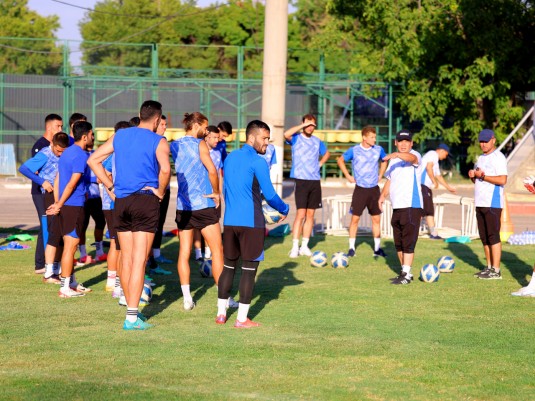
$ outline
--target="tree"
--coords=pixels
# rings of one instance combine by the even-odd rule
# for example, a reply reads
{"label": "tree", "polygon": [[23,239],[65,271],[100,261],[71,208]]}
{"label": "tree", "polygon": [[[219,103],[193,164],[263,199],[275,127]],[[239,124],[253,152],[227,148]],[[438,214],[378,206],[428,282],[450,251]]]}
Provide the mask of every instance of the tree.
{"label": "tree", "polygon": [[0,2],[0,37],[27,38],[36,38],[32,40],[0,39],[0,46],[2,50],[2,56],[0,60],[0,71],[4,73],[27,74],[57,74],[61,66],[62,58],[61,49],[56,46],[54,33],[59,27],[58,16],[44,17],[28,9],[26,0],[5,0]]}

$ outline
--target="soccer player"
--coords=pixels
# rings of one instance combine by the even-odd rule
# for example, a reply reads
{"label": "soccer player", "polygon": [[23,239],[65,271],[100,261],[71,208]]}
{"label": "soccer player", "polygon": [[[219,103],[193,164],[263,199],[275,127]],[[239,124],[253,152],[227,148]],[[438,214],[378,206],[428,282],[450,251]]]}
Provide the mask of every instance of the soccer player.
{"label": "soccer player", "polygon": [[435,226],[433,197],[432,188],[438,188],[439,183],[443,185],[450,193],[455,193],[456,189],[448,184],[440,174],[439,161],[447,158],[450,150],[448,146],[442,143],[434,150],[430,150],[423,156],[421,164],[418,169],[418,174],[420,179],[423,202],[423,215],[425,216],[429,231],[429,239],[440,240],[443,238],[439,236]]}
{"label": "soccer player", "polygon": [[83,177],[90,175],[86,164],[88,156],[87,149],[93,145],[94,138],[91,123],[80,121],[73,125],[74,144],[64,151],[59,161],[58,170],[55,181],[56,202],[47,208],[47,215],[58,215],[54,220],[53,230],[55,234],[48,239],[51,246],[59,247],[59,235],[63,237],[64,248],[61,260],[61,287],[59,291],[59,298],[72,298],[82,296],[91,290],[76,282],[73,264],[74,257],[81,233],[84,217],[84,204],[86,196],[86,186]]}
{"label": "soccer player", "polygon": [[233,151],[227,158],[224,164],[226,178],[224,184],[225,207],[224,226],[224,267],[219,281],[218,292],[218,304],[216,324],[226,324],[227,301],[230,295],[238,259],[242,258],[242,271],[239,287],[240,298],[237,318],[234,327],[241,328],[259,327],[259,323],[251,321],[247,316],[252,298],[256,274],[260,261],[264,260],[265,221],[262,211],[261,190],[269,206],[273,207],[283,215],[282,222],[289,212],[289,207],[276,193],[271,182],[268,168],[265,162],[258,154],[264,154],[269,140],[270,130],[267,124],[257,119],[248,124],[246,131],[246,143],[241,149]]}
{"label": "soccer player", "polygon": [[[284,137],[292,149],[292,165],[290,176],[295,179],[295,198],[297,211],[292,230],[293,236],[293,243],[289,258],[295,258],[301,255],[310,256],[311,254],[308,244],[313,228],[315,210],[322,207],[322,202],[320,176],[320,167],[328,160],[330,153],[323,142],[313,135],[316,125],[316,117],[310,113],[302,117],[302,124],[291,128],[284,132]],[[299,248],[299,240],[302,234],[301,246]]]}
{"label": "soccer player", "polygon": [[[348,181],[356,184],[352,198],[351,210],[352,216],[349,229],[349,245],[348,256],[351,257],[355,256],[355,245],[359,221],[363,211],[366,207],[372,219],[372,233],[374,240],[374,257],[386,257],[385,252],[380,248],[381,240],[380,218],[381,214],[378,203],[380,192],[378,184],[384,173],[387,166],[387,162],[382,160],[386,154],[381,146],[376,145],[376,131],[374,127],[367,126],[362,129],[362,140],[361,144],[348,149],[345,153],[336,160],[339,167]],[[353,176],[350,175],[345,163],[352,161],[352,168]]]}
{"label": "soccer player", "polygon": [[73,131],[73,126],[75,122],[80,121],[87,121],[87,117],[84,115],[80,113],[75,112],[70,116],[69,121],[69,127],[70,131],[69,132],[69,146],[70,146],[75,143],[74,142]]}
{"label": "soccer player", "polygon": [[[41,274],[45,273],[45,261],[44,250],[46,245],[43,241],[43,221],[42,217],[45,216],[46,210],[44,200],[44,194],[38,184],[32,181],[31,193],[33,202],[38,215],[39,223],[39,230],[35,253],[35,274]],[[57,133],[62,131],[63,122],[61,116],[54,114],[50,114],[45,117],[45,131],[42,137],[38,139],[32,147],[30,158],[34,156],[43,148],[50,146],[53,136]]]}
{"label": "soccer player", "polygon": [[469,170],[468,175],[475,184],[475,198],[476,216],[480,238],[483,243],[487,266],[483,271],[476,273],[475,277],[482,279],[501,279],[500,263],[501,259],[501,242],[500,238],[501,216],[504,203],[504,187],[507,181],[507,162],[505,157],[500,151],[496,150],[496,139],[493,131],[489,129],[483,129],[478,136],[479,144],[483,154],[479,156],[473,170]]}
{"label": "soccer player", "polygon": [[[159,221],[159,204],[169,183],[170,175],[169,146],[165,138],[156,133],[162,113],[162,106],[158,101],[149,100],[142,103],[139,114],[140,122],[138,127],[120,129],[91,155],[88,164],[107,189],[115,193],[115,226],[121,250],[121,282],[127,304],[126,318],[123,324],[123,330],[145,330],[154,326],[144,321],[145,317],[139,313],[138,308],[143,287],[145,266]],[[102,164],[106,158],[115,152],[115,183],[110,179]]]}
{"label": "soccer player", "polygon": [[413,144],[411,132],[402,129],[396,135],[395,145],[398,151],[385,156],[382,160],[390,162],[385,174],[387,180],[379,199],[379,205],[381,209],[386,198],[389,194],[393,210],[391,224],[393,228],[394,242],[402,270],[399,276],[392,280],[392,284],[399,285],[410,284],[413,279],[411,268],[414,257],[414,252],[418,237],[423,203],[420,184],[416,172],[421,160],[421,155],[416,151],[412,149]]}
{"label": "soccer player", "polygon": [[[53,136],[51,145],[42,149],[34,156],[21,165],[18,172],[20,172],[39,186],[43,195],[44,211],[55,202],[54,195],[54,181],[57,174],[59,159],[61,155],[69,145],[69,139],[67,134],[63,132],[59,132]],[[56,248],[49,250],[51,260],[47,260],[47,253],[46,249],[48,245],[45,244],[45,270],[43,280],[46,283],[60,284],[58,263],[61,257],[62,247],[56,252]],[[47,220],[47,225],[46,230],[51,234],[53,221],[53,216],[46,216]]]}
{"label": "soccer player", "polygon": [[223,256],[221,234],[221,230],[216,209],[220,204],[219,182],[217,171],[210,156],[208,147],[204,139],[208,125],[208,120],[201,112],[185,113],[183,121],[186,133],[184,137],[172,142],[170,146],[175,165],[178,183],[176,220],[180,243],[178,259],[178,270],[183,296],[183,306],[185,310],[192,310],[195,306],[190,290],[190,270],[189,259],[193,242],[193,230],[196,228],[200,230],[212,252],[212,271],[216,285],[223,266]]}
{"label": "soccer player", "polygon": [[228,154],[226,148],[227,144],[226,139],[229,135],[232,135],[233,128],[229,121],[221,121],[217,126],[220,132],[220,140],[217,146],[216,145],[216,150],[220,152],[222,159],[223,164]]}

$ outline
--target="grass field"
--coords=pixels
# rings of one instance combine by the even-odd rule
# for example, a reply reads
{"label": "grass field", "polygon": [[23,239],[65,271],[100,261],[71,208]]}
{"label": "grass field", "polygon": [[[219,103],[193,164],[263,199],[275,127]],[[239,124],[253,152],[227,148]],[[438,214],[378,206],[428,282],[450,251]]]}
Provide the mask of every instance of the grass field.
{"label": "grass field", "polygon": [[[534,349],[535,299],[517,299],[509,293],[527,284],[535,257],[535,246],[514,247],[504,244],[502,269],[503,281],[476,280],[472,274],[483,267],[483,250],[479,241],[469,244],[448,244],[421,239],[416,247],[415,276],[422,264],[434,262],[442,255],[453,255],[457,265],[453,274],[442,275],[438,283],[428,284],[417,281],[407,286],[392,286],[389,281],[397,265],[392,241],[384,241],[388,259],[373,260],[369,238],[359,243],[356,256],[346,270],[310,268],[307,257],[289,261],[287,257],[291,239],[287,237],[284,241],[270,240],[266,243],[266,261],[261,265],[250,315],[263,325],[255,330],[234,330],[235,310],[224,327],[214,323],[217,292],[211,279],[203,279],[195,269],[192,274],[192,289],[198,307],[189,313],[183,310],[179,284],[174,266],[163,266],[174,271],[172,276],[157,276],[154,300],[143,311],[157,327],[145,332],[126,332],[121,329],[125,311],[104,291],[106,272],[105,263],[81,268],[77,274],[79,280],[95,290],[82,299],[58,299],[56,286],[43,284],[33,272],[33,250],[2,252],[0,258],[2,285],[0,399],[79,400],[251,400],[535,400]],[[316,236],[310,245],[329,253],[347,250],[347,238]],[[171,239],[162,248],[167,257],[177,255],[177,239]]]}

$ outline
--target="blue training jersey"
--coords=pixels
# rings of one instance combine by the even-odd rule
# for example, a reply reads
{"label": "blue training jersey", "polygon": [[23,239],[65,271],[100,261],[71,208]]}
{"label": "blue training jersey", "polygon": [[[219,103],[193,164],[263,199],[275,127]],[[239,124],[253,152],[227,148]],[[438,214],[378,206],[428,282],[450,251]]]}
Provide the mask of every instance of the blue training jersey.
{"label": "blue training jersey", "polygon": [[343,155],[344,161],[348,162],[352,161],[352,170],[357,186],[365,188],[371,188],[378,185],[378,172],[379,162],[387,155],[381,146],[375,145],[369,148],[365,148],[360,144],[347,150]]}
{"label": "blue training jersey", "polygon": [[268,204],[285,216],[289,211],[289,205],[283,202],[274,189],[270,179],[269,170],[264,160],[259,156],[254,148],[247,144],[229,154],[224,164],[225,177],[224,184],[225,211],[224,220],[224,226],[238,226],[256,228],[265,228],[265,221],[262,210],[261,190]]}
{"label": "blue training jersey", "polygon": [[171,143],[170,147],[172,156],[175,163],[175,167],[178,185],[177,201],[176,210],[185,210],[190,211],[199,210],[215,206],[214,199],[203,197],[214,192],[209,179],[208,172],[200,158],[199,147],[201,140],[190,136],[185,136]]}
{"label": "blue training jersey", "polygon": [[[114,210],[114,202],[110,196],[105,188],[103,188],[102,195],[102,210]],[[115,184],[115,175],[114,171],[115,157],[113,152],[108,158],[104,160],[103,165],[104,169],[108,172],[112,173],[112,180]]]}
{"label": "blue training jersey", "polygon": [[79,146],[75,144],[65,150],[59,160],[58,172],[59,174],[59,197],[61,198],[69,181],[70,181],[73,174],[81,174],[80,178],[77,182],[75,188],[70,196],[63,205],[70,206],[83,206],[86,198],[86,187],[85,176],[89,176],[89,168],[87,164],[88,153]]}
{"label": "blue training jersey", "polygon": [[[41,149],[37,154],[27,161],[19,168],[19,172],[40,186],[46,181],[53,185],[58,170],[59,156],[55,156],[50,145]],[[43,187],[39,187],[42,193],[46,192]]]}
{"label": "blue training jersey", "polygon": [[324,155],[327,151],[325,144],[318,138],[314,136],[308,137],[301,133],[297,133],[292,136],[291,140],[286,142],[291,145],[292,151],[292,167],[290,173],[290,177],[293,178],[307,180],[320,180],[320,173],[319,158]]}

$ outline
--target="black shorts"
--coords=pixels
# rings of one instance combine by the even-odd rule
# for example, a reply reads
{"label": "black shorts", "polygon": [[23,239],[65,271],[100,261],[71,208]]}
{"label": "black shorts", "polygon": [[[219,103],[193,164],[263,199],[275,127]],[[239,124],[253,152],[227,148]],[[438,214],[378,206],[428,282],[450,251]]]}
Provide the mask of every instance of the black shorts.
{"label": "black shorts", "polygon": [[418,239],[421,216],[422,216],[422,209],[416,208],[403,208],[401,209],[394,209],[393,211],[391,223],[393,230],[394,242],[396,251],[406,253],[414,253],[415,246]]}
{"label": "black shorts", "polygon": [[[54,220],[58,218],[58,216],[51,215],[47,215],[48,239],[47,243],[54,246],[63,246],[63,239],[61,235],[58,231],[59,227],[54,230]],[[54,194],[53,192],[45,192],[44,194],[45,210],[50,206],[55,203]]]}
{"label": "black shorts", "polygon": [[90,198],[85,201],[84,208],[84,212],[85,216],[84,221],[84,231],[87,230],[89,224],[90,218],[91,216],[95,222],[95,228],[101,230],[105,229],[106,221],[102,209],[102,201],[100,197],[96,198]]}
{"label": "black shorts", "polygon": [[295,179],[295,200],[297,209],[315,209],[322,208],[322,198],[321,185],[320,180],[309,180]]}
{"label": "black shorts", "polygon": [[476,220],[477,220],[480,238],[483,244],[490,246],[501,242],[500,236],[501,222],[501,216],[502,210],[501,208],[481,207],[476,207]]}
{"label": "black shorts", "polygon": [[103,212],[108,228],[109,234],[109,238],[115,240],[115,244],[116,250],[120,250],[120,247],[119,242],[117,236],[117,232],[115,228],[114,211],[113,209],[109,210],[103,210]]}
{"label": "black shorts", "polygon": [[264,260],[264,250],[265,228],[256,228],[237,226],[224,226],[223,245],[224,259],[235,260],[241,257],[242,261],[260,261]]}
{"label": "black shorts", "polygon": [[194,211],[176,210],[176,216],[175,221],[179,230],[186,230],[197,229],[201,230],[208,226],[218,223],[219,219],[216,208],[212,207]]}
{"label": "black shorts", "polygon": [[434,210],[433,197],[432,190],[428,187],[427,186],[422,184],[421,187],[422,196],[423,200],[423,216],[434,216]]}
{"label": "black shorts", "polygon": [[361,216],[366,207],[369,213],[371,216],[379,215],[382,213],[379,207],[378,203],[380,195],[379,185],[371,188],[366,188],[355,186],[352,198],[351,209],[351,215]]}
{"label": "black shorts", "polygon": [[115,204],[114,215],[115,228],[116,232],[140,232],[156,233],[158,226],[160,208],[159,203],[159,199],[150,190],[139,191],[124,198],[116,198]]}
{"label": "black shorts", "polygon": [[60,210],[59,214],[53,219],[53,229],[54,235],[50,237],[48,243],[53,246],[60,246],[59,239],[64,236],[70,236],[74,238],[80,238],[83,231],[84,213],[84,206],[63,206]]}

